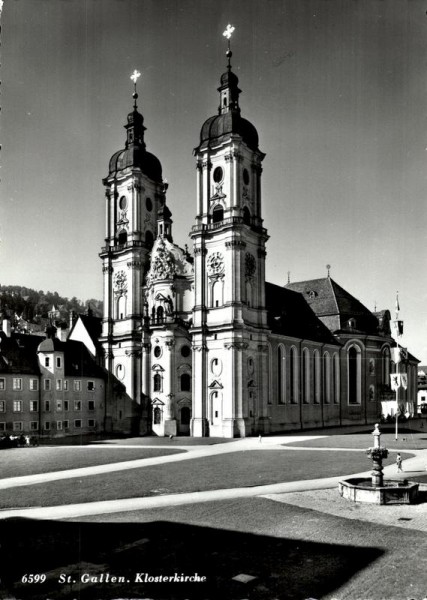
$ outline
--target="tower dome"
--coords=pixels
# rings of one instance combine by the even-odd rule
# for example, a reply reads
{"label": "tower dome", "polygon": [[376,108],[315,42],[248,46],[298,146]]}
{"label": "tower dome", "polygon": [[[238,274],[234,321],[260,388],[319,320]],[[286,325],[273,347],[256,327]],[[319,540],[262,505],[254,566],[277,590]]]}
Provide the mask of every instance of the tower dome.
{"label": "tower dome", "polygon": [[216,143],[221,142],[223,138],[227,138],[231,135],[239,135],[249,148],[253,150],[258,150],[259,140],[256,128],[247,120],[241,117],[239,103],[239,96],[241,92],[238,86],[238,77],[232,72],[230,61],[232,54],[230,50],[227,51],[228,62],[227,71],[222,74],[220,80],[220,85],[218,89],[220,96],[220,104],[218,110],[218,114],[211,117],[206,120],[201,128],[199,145],[195,150],[196,152],[210,146],[211,143]]}
{"label": "tower dome", "polygon": [[154,181],[158,182],[162,182],[162,167],[160,162],[156,156],[146,150],[144,138],[144,133],[146,129],[144,125],[144,119],[137,109],[136,100],[139,94],[133,93],[134,103],[133,110],[127,115],[127,122],[124,126],[127,131],[127,136],[125,148],[114,153],[109,162],[109,177],[125,169],[130,168],[140,169],[142,173]]}

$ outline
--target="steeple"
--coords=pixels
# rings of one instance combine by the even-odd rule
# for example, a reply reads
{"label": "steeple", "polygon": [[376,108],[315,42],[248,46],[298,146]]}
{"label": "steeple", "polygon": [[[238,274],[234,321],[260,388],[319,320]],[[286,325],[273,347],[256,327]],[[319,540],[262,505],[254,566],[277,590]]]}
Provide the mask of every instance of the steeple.
{"label": "steeple", "polygon": [[127,115],[127,124],[124,126],[127,130],[127,138],[125,147],[127,148],[131,145],[138,145],[145,149],[146,146],[144,140],[144,132],[146,129],[144,125],[144,119],[137,109],[137,104],[138,94],[136,90],[136,83],[141,74],[135,69],[130,78],[134,83],[134,91],[132,95],[134,100],[133,111]]}
{"label": "steeple", "polygon": [[195,149],[195,154],[213,145],[229,139],[231,135],[239,135],[244,143],[253,151],[259,152],[258,141],[258,134],[254,126],[247,120],[242,117],[239,105],[239,96],[241,92],[238,86],[238,79],[231,69],[231,58],[232,54],[230,46],[230,38],[235,28],[229,24],[223,34],[228,40],[228,48],[226,54],[228,62],[226,72],[222,73],[218,90],[220,94],[220,103],[217,114],[206,120],[202,127],[200,134],[200,143]]}
{"label": "steeple", "polygon": [[234,111],[240,114],[240,109],[238,101],[241,91],[238,87],[238,79],[231,69],[231,59],[232,55],[230,43],[231,36],[235,29],[229,24],[223,34],[228,40],[228,48],[226,54],[228,60],[227,71],[222,74],[218,90],[220,93],[220,105],[218,111],[219,114],[225,114],[231,111]]}
{"label": "steeple", "polygon": [[144,139],[145,126],[143,116],[139,113],[137,104],[138,94],[136,90],[136,83],[141,74],[135,69],[133,73],[130,77],[134,84],[134,90],[132,97],[134,101],[133,106],[133,110],[127,115],[127,122],[124,126],[127,132],[125,148],[113,154],[109,163],[109,176],[103,180],[105,184],[108,180],[108,178],[128,168],[139,169],[153,181],[162,184],[162,168],[159,160],[152,154],[146,150],[146,145]]}

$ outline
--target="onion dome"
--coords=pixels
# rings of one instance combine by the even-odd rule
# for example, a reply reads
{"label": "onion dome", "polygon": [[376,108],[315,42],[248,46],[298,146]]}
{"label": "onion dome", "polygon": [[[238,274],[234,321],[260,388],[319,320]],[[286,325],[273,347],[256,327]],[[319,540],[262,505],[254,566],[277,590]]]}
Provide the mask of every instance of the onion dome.
{"label": "onion dome", "polygon": [[154,155],[147,151],[144,139],[144,133],[146,129],[144,125],[144,117],[138,112],[136,101],[138,95],[135,90],[133,95],[134,101],[133,111],[127,115],[127,122],[124,126],[127,131],[127,137],[124,149],[117,151],[111,158],[109,164],[109,176],[128,168],[140,169],[142,173],[151,179],[158,182],[162,182],[162,169],[160,161]]}
{"label": "onion dome", "polygon": [[206,120],[201,129],[199,146],[195,150],[196,152],[205,149],[213,142],[221,142],[223,138],[229,137],[231,135],[239,135],[249,148],[253,150],[258,150],[259,140],[257,131],[253,125],[247,120],[241,117],[239,103],[239,96],[241,92],[238,86],[238,77],[232,72],[230,61],[232,54],[229,49],[226,54],[228,58],[228,62],[227,71],[221,75],[219,91],[220,97],[220,104],[217,115],[213,116]]}

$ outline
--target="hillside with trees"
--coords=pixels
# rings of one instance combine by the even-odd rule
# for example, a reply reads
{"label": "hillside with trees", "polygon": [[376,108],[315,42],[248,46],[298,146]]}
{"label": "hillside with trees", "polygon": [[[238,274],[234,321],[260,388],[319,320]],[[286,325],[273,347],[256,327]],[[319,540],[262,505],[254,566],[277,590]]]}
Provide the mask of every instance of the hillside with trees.
{"label": "hillside with trees", "polygon": [[19,323],[21,328],[35,330],[41,328],[50,321],[58,325],[64,325],[69,323],[69,318],[72,311],[77,314],[87,313],[90,309],[94,316],[102,317],[103,311],[103,304],[101,300],[93,299],[81,301],[75,297],[69,299],[60,295],[56,292],[36,290],[22,286],[12,285],[0,285],[0,309],[4,316],[8,317],[16,327]]}

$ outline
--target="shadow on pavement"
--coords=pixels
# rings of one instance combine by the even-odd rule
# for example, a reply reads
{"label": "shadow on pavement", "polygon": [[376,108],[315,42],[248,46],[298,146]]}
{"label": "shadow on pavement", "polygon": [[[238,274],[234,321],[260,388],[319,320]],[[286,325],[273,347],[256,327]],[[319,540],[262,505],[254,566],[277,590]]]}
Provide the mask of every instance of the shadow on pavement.
{"label": "shadow on pavement", "polygon": [[[380,548],[317,543],[160,521],[145,523],[127,523],[117,524],[38,521],[23,519],[10,519],[0,524],[1,549],[0,556],[1,583],[0,598],[15,598],[37,600],[55,599],[106,600],[115,598],[192,599],[228,599],[251,598],[252,600],[318,598],[332,592],[383,554]],[[179,582],[165,583],[145,582],[145,574],[152,578],[161,575],[174,576],[178,575],[207,577],[205,582]],[[45,583],[23,583],[22,578],[31,574],[47,574]],[[254,578],[247,582],[232,580],[237,575],[245,575]],[[123,577],[121,582],[105,581],[108,573],[110,577]],[[98,579],[82,583],[85,573]]]}

